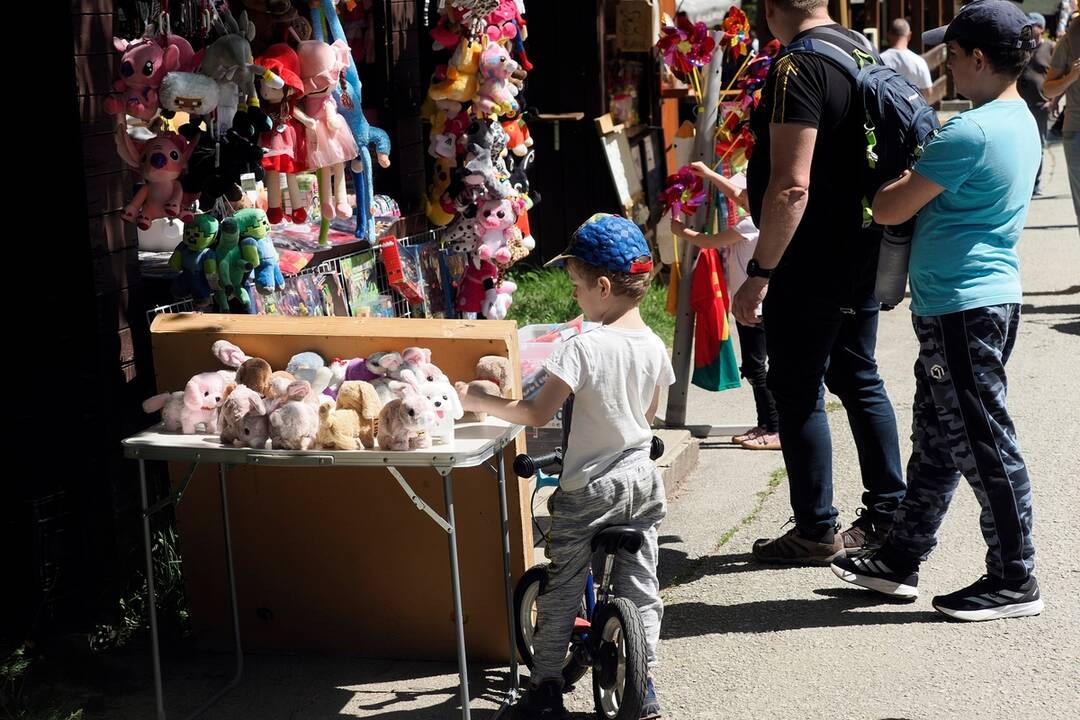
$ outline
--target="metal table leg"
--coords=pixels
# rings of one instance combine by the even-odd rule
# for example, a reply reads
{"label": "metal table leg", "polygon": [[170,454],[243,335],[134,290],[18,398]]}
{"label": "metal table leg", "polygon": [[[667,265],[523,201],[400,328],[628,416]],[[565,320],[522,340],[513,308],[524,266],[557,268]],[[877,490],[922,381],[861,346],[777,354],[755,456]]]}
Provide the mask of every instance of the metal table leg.
{"label": "metal table leg", "polygon": [[238,613],[238,602],[236,586],[226,483],[226,472],[224,464],[218,464],[223,530],[226,555],[235,648],[236,669],[232,680],[187,717],[188,720],[198,717],[241,682],[243,671],[243,653],[241,643],[241,637]]}
{"label": "metal table leg", "polygon": [[449,555],[450,559],[452,590],[455,614],[457,651],[459,670],[463,720],[471,720],[464,631],[464,622],[460,589],[460,579],[458,557],[456,542],[456,525],[453,505],[452,484],[450,469],[440,469],[439,473],[443,475],[444,493],[447,511],[446,519],[450,527],[448,534]]}
{"label": "metal table leg", "polygon": [[161,720],[165,720],[166,716],[164,704],[160,656],[159,638],[156,614],[156,597],[154,585],[154,578],[150,518],[146,477],[145,460],[138,460],[142,509],[142,520],[145,550],[148,594],[149,617],[151,634],[152,658],[157,718]]}
{"label": "metal table leg", "polygon": [[493,457],[497,478],[501,523],[501,538],[502,542],[505,600],[507,619],[508,643],[510,658],[509,688],[504,706],[512,705],[517,699],[520,682],[515,635],[515,622],[510,557],[509,521],[503,451],[500,447]]}

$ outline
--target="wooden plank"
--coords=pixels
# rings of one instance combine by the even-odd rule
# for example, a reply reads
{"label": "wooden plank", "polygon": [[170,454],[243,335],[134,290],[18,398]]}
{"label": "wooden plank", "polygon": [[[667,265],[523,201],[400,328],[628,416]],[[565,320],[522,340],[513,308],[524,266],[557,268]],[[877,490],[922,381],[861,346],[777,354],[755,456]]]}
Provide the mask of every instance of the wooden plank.
{"label": "wooden plank", "polygon": [[423,139],[422,124],[414,118],[403,118],[399,117],[396,127],[396,131],[392,137],[393,144],[404,146],[421,143]]}
{"label": "wooden plank", "polygon": [[119,359],[120,363],[133,363],[135,358],[134,345],[131,328],[125,328],[119,331],[118,335],[120,342],[120,346]]}
{"label": "wooden plank", "polygon": [[87,55],[76,55],[74,59],[79,95],[96,95],[108,93],[118,72],[117,65],[117,57],[115,52]]}
{"label": "wooden plank", "polygon": [[104,255],[137,247],[138,243],[137,227],[132,223],[126,223],[120,217],[119,211],[104,215],[100,215],[89,218],[89,233],[91,248],[94,255]]}
{"label": "wooden plank", "polygon": [[115,126],[117,121],[115,117],[106,113],[104,106],[105,99],[109,93],[93,95],[80,95],[77,100],[79,107],[81,129],[84,135],[91,134],[97,134],[111,129]]}
{"label": "wooden plank", "polygon": [[403,174],[424,170],[426,153],[423,145],[418,143],[413,145],[403,146],[398,149],[398,171]]}
{"label": "wooden plank", "polygon": [[104,13],[72,15],[71,19],[74,44],[74,54],[79,55],[108,52],[115,52],[112,44],[113,32],[113,14],[109,13]]}
{"label": "wooden plank", "polygon": [[391,62],[401,62],[399,61],[419,58],[420,53],[419,49],[420,41],[420,35],[414,31],[411,30],[407,31],[396,31],[391,34]]}
{"label": "wooden plank", "polygon": [[933,83],[927,101],[931,105],[936,105],[948,95],[948,78],[944,76],[937,78]]}
{"label": "wooden plank", "polygon": [[137,365],[133,362],[126,364],[121,367],[121,374],[123,375],[125,383],[130,383],[135,381],[137,377]]}
{"label": "wooden plank", "polygon": [[408,59],[397,63],[393,66],[392,75],[395,92],[400,92],[402,87],[419,87],[421,83],[421,76],[420,65],[418,59]]}
{"label": "wooden plank", "polygon": [[137,248],[122,251],[95,258],[92,264],[94,276],[95,294],[100,295],[115,293],[139,283],[140,279],[138,256]]}
{"label": "wooden plank", "polygon": [[922,55],[928,66],[931,72],[943,66],[947,60],[947,46],[943,43],[929,50]]}
{"label": "wooden plank", "polygon": [[83,136],[83,165],[84,175],[88,177],[126,170],[127,166],[117,152],[114,132],[106,132]]}
{"label": "wooden plank", "polygon": [[921,54],[924,50],[922,35],[925,29],[925,16],[926,0],[911,0],[911,16],[910,21],[912,32],[912,36],[910,44],[910,49],[917,54]]}
{"label": "wooden plank", "polygon": [[105,214],[121,210],[128,201],[133,190],[133,185],[130,175],[126,170],[87,178],[86,184],[87,214],[91,216]]}

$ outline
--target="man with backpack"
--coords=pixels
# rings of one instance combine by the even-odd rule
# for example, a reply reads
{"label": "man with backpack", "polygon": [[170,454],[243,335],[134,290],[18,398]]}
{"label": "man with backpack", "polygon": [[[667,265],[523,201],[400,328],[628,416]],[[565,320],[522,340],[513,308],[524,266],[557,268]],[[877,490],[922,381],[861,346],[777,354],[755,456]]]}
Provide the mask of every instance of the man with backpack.
{"label": "man with backpack", "polygon": [[[759,244],[747,269],[748,278],[732,301],[737,322],[753,326],[764,320],[770,366],[767,381],[779,411],[779,431],[788,475],[795,526],[780,538],[757,540],[752,555],[760,562],[790,564],[827,564],[847,553],[856,554],[878,546],[889,533],[893,514],[905,494],[894,410],[878,372],[875,353],[879,307],[874,291],[881,232],[864,226],[867,213],[864,171],[872,148],[865,127],[867,116],[851,74],[832,60],[813,52],[788,52],[774,61],[751,126],[756,142],[747,173],[752,218],[760,230]],[[857,447],[864,490],[859,516],[848,530],[840,534],[832,498],[832,444],[824,406],[824,387],[841,397]],[[828,15],[827,0],[765,0],[765,11],[770,31],[786,46],[808,37],[826,39],[831,45],[878,60],[866,39],[835,24]],[[763,319],[755,314],[762,304]]]}

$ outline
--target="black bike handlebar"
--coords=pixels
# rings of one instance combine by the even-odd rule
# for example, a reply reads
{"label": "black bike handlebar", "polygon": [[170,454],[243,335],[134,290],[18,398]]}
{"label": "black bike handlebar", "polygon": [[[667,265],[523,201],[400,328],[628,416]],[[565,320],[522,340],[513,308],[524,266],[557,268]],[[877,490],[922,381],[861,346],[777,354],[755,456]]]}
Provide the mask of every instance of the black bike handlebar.
{"label": "black bike handlebar", "polygon": [[[555,451],[536,457],[525,454],[518,455],[513,462],[513,469],[516,475],[522,478],[529,478],[536,474],[538,470],[546,470],[563,463],[563,451],[558,447]],[[664,455],[665,447],[661,437],[653,436],[650,447],[650,459],[655,460]]]}

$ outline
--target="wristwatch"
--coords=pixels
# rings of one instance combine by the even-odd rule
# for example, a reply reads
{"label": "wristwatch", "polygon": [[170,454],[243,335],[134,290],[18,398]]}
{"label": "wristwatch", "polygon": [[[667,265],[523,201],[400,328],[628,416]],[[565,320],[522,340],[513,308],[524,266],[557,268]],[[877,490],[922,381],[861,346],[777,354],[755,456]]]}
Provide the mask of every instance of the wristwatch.
{"label": "wristwatch", "polygon": [[751,259],[748,263],[746,269],[746,273],[748,277],[756,277],[769,280],[774,269],[769,269],[761,268],[756,259]]}

